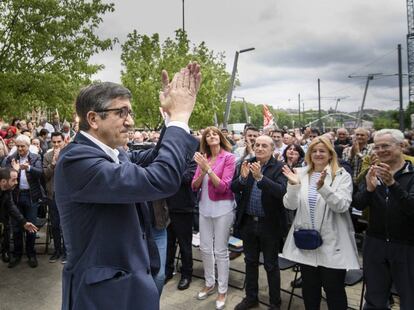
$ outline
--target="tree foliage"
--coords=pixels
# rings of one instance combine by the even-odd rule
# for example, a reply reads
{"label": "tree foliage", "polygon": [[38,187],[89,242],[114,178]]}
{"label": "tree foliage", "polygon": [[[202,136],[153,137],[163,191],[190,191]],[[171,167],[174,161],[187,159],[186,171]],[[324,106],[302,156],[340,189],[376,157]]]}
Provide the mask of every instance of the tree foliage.
{"label": "tree foliage", "polygon": [[123,69],[121,76],[122,83],[131,90],[133,97],[132,104],[137,115],[136,121],[138,126],[144,126],[152,129],[158,128],[161,123],[161,119],[158,108],[160,103],[158,98],[161,85],[161,71],[164,69],[171,74],[175,73],[191,61],[196,61],[201,65],[202,75],[202,82],[196,105],[189,124],[194,128],[200,128],[213,124],[214,112],[220,117],[224,109],[225,96],[228,89],[230,77],[225,70],[224,56],[220,53],[216,54],[208,49],[204,42],[191,47],[186,33],[181,30],[176,30],[174,39],[168,38],[161,44],[158,33],[150,36],[140,34],[135,30],[128,35],[126,42],[122,46],[122,53],[121,57]]}
{"label": "tree foliage", "polygon": [[105,4],[100,0],[87,1],[83,0],[1,0],[0,6],[0,115],[21,115],[33,108],[53,109],[58,108],[61,113],[69,115],[74,95],[81,85],[87,83],[91,75],[97,72],[103,66],[87,64],[92,54],[112,48],[113,43],[112,39],[100,39],[94,32],[102,21],[102,15],[115,9],[113,4]]}

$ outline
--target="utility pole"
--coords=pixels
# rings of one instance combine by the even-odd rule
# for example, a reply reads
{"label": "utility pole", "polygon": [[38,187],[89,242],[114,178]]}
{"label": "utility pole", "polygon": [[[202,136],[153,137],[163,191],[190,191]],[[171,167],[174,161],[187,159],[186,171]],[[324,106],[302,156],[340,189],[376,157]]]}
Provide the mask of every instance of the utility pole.
{"label": "utility pole", "polygon": [[298,123],[299,127],[301,123],[301,111],[300,96],[300,92],[298,95]]}
{"label": "utility pole", "polygon": [[223,124],[223,128],[227,128],[227,124],[229,116],[233,89],[234,88],[234,84],[235,78],[237,71],[237,66],[239,54],[242,53],[254,50],[255,48],[253,47],[249,48],[238,51],[236,51],[235,56],[233,67],[232,74],[228,91],[224,117]]}
{"label": "utility pole", "polygon": [[362,125],[362,119],[363,111],[365,103],[366,96],[370,81],[374,79],[375,76],[383,76],[383,74],[381,73],[375,73],[371,74],[366,75],[368,76],[363,76],[349,75],[348,78],[365,78],[367,79],[362,102],[359,112],[357,120],[355,124],[355,128],[356,128]]}
{"label": "utility pole", "polygon": [[402,84],[402,67],[401,48],[401,44],[398,44],[398,70],[399,90],[399,123],[400,129],[403,133],[404,129],[404,112],[403,103]]}
{"label": "utility pole", "polygon": [[318,121],[318,126],[321,133],[322,131],[322,123],[321,116],[322,118],[321,113],[321,104],[320,87],[320,80],[318,77],[318,116],[319,120]]}
{"label": "utility pole", "polygon": [[362,102],[358,117],[355,128],[360,127],[362,124],[362,119],[363,111],[365,103],[367,92],[369,85],[369,83],[372,79],[373,81],[373,75],[368,75],[367,78],[366,84],[365,88]]}
{"label": "utility pole", "polygon": [[242,97],[234,96],[235,99],[242,99],[243,101],[244,111],[246,122],[246,123],[250,123],[250,118],[248,114],[248,111],[247,104],[244,97]]}
{"label": "utility pole", "polygon": [[182,0],[182,29],[184,33],[185,31],[185,6],[184,4],[185,0]]}

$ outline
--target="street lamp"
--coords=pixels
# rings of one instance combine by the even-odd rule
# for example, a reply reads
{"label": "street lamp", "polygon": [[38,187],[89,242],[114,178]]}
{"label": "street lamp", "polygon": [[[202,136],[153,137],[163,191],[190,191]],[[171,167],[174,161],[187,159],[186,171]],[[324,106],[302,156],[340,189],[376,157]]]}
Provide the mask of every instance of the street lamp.
{"label": "street lamp", "polygon": [[253,47],[251,48],[243,49],[239,51],[236,51],[232,73],[230,84],[227,96],[227,99],[225,113],[223,123],[223,128],[226,128],[229,116],[230,111],[230,107],[234,85],[235,77],[237,70],[238,57],[240,53],[248,52],[256,49]]}
{"label": "street lamp", "polygon": [[243,100],[244,110],[245,117],[246,121],[246,123],[250,123],[250,118],[248,114],[247,104],[244,97],[242,97],[234,96],[235,99],[241,99]]}

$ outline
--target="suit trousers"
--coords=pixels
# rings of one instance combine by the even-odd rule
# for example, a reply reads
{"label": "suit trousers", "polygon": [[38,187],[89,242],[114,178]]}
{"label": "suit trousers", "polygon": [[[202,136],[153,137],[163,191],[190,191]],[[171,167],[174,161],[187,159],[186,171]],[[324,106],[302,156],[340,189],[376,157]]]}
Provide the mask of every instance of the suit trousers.
{"label": "suit trousers", "polygon": [[270,304],[277,306],[281,305],[280,286],[280,272],[278,264],[278,257],[280,237],[265,232],[262,220],[255,221],[251,216],[245,216],[240,230],[243,243],[243,249],[245,257],[246,273],[246,298],[251,301],[257,301],[258,299],[259,256],[261,251],[263,253],[264,263],[264,268],[266,272],[269,291],[269,298]]}
{"label": "suit trousers", "polygon": [[48,202],[51,225],[51,229],[54,245],[54,250],[56,253],[66,255],[66,250],[63,238],[62,231],[60,223],[60,218],[58,210],[55,199],[49,199],[49,204]]}
{"label": "suit trousers", "polygon": [[218,293],[223,294],[227,293],[229,272],[229,264],[228,242],[230,235],[230,230],[234,221],[235,213],[232,211],[219,217],[205,217],[200,214],[199,224],[200,228],[200,249],[203,262],[205,282],[206,287],[211,287],[215,285],[215,262],[217,265]]}
{"label": "suit trousers", "polygon": [[182,266],[181,267],[181,276],[184,278],[191,279],[193,270],[192,268],[193,264],[192,257],[192,245],[193,213],[171,213],[169,214],[171,221],[167,229],[168,241],[166,267],[165,274],[170,277],[174,271],[174,265],[176,249],[176,243],[178,240],[179,247]]}
{"label": "suit trousers", "polygon": [[[13,232],[14,248],[14,257],[21,257],[23,253],[23,234],[26,233],[26,255],[29,257],[34,257],[36,254],[34,246],[35,246],[36,233],[30,233],[24,230],[19,223],[12,219]],[[30,194],[27,190],[27,192],[20,192],[19,194],[17,206],[20,211],[26,219],[28,221],[36,224],[37,219],[38,207],[38,203],[33,203],[31,200]]]}
{"label": "suit trousers", "polygon": [[346,273],[346,269],[335,269],[319,266],[317,267],[301,264],[301,270],[303,282],[303,297],[306,310],[320,310],[321,294],[322,286],[326,294],[327,302],[329,310],[347,310],[347,299],[344,282]]}
{"label": "suit trousers", "polygon": [[364,310],[381,309],[389,309],[389,299],[391,287],[393,282],[400,297],[400,310],[414,309],[414,246],[401,244],[366,236],[364,244],[363,257],[364,264],[363,268],[366,285],[365,303]]}

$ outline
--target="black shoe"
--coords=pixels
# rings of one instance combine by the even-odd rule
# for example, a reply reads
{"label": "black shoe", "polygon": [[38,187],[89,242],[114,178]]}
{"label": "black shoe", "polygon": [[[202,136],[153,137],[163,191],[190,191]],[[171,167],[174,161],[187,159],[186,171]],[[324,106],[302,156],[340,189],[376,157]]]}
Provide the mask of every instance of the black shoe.
{"label": "black shoe", "polygon": [[173,274],[169,274],[165,276],[164,284],[167,284],[169,281],[170,280],[173,278]]}
{"label": "black shoe", "polygon": [[258,300],[250,300],[246,298],[244,298],[240,303],[235,306],[234,310],[245,310],[253,308],[258,306],[259,304]]}
{"label": "black shoe", "polygon": [[60,253],[56,252],[49,258],[49,263],[55,263],[60,257]]}
{"label": "black shoe", "polygon": [[270,304],[268,308],[268,310],[280,310],[280,308],[281,310],[280,305],[278,305]]}
{"label": "black shoe", "polygon": [[190,278],[182,277],[179,282],[177,287],[179,291],[180,290],[184,290],[189,288],[191,281],[191,279]]}
{"label": "black shoe", "polygon": [[34,255],[33,257],[29,257],[28,260],[28,265],[32,268],[36,268],[38,266],[38,262],[36,257]]}
{"label": "black shoe", "polygon": [[66,254],[63,254],[61,258],[61,262],[62,264],[66,264],[67,262],[67,258]]}
{"label": "black shoe", "polygon": [[299,278],[291,282],[291,287],[296,288],[302,288],[302,284],[303,282],[302,277],[299,277]]}
{"label": "black shoe", "polygon": [[8,263],[10,261],[10,257],[8,252],[3,252],[2,255],[2,260],[4,263]]}
{"label": "black shoe", "polygon": [[21,257],[19,256],[15,257],[11,257],[9,262],[8,264],[8,268],[13,268],[19,264],[21,260]]}

